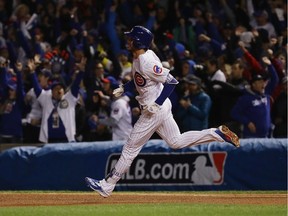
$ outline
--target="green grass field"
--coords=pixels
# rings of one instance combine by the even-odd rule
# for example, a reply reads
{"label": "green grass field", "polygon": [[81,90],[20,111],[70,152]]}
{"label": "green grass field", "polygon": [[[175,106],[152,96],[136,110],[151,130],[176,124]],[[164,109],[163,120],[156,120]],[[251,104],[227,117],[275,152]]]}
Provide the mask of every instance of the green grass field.
{"label": "green grass field", "polygon": [[17,215],[26,216],[48,216],[91,216],[99,215],[108,216],[168,216],[172,215],[183,216],[219,216],[270,216],[287,216],[287,206],[273,206],[241,205],[233,206],[229,205],[203,204],[127,204],[121,205],[96,205],[74,206],[50,206],[28,207],[4,207],[0,208],[0,216],[13,216]]}
{"label": "green grass field", "polygon": [[[181,216],[254,216],[287,216],[287,205],[283,201],[287,200],[286,191],[276,192],[268,192],[253,192],[252,195],[256,193],[258,196],[262,194],[275,194],[281,196],[282,200],[280,204],[272,205],[274,204],[254,204],[241,204],[229,204],[225,203],[221,204],[201,203],[167,203],[159,201],[159,203],[133,203],[133,204],[117,202],[111,204],[108,202],[110,198],[107,199],[96,197],[95,200],[100,200],[100,204],[98,203],[94,204],[93,202],[84,204],[79,203],[64,205],[56,205],[24,206],[18,205],[20,206],[1,207],[1,202],[0,205],[0,216],[79,216],[96,216],[100,215],[107,216],[166,216],[174,215]],[[190,193],[197,197],[200,194],[202,197],[214,195],[209,192],[184,192],[183,194],[185,195]],[[46,193],[38,192],[19,192],[24,195],[42,194],[40,195],[44,197]],[[1,192],[0,193],[0,202],[4,201],[5,197],[7,198],[7,192]],[[235,194],[237,192],[217,192],[217,194],[231,194],[231,193]],[[241,191],[234,196],[240,195],[251,193]],[[81,197],[83,193],[79,192],[76,195]],[[14,192],[8,192],[10,196],[16,193]],[[69,192],[64,192],[64,196],[69,195]],[[139,192],[139,196],[143,196],[143,192]],[[52,194],[57,195],[58,191]],[[90,196],[95,194],[88,193]],[[172,198],[175,194],[171,193]],[[126,195],[125,192],[120,195]],[[133,195],[138,194],[134,192]]]}

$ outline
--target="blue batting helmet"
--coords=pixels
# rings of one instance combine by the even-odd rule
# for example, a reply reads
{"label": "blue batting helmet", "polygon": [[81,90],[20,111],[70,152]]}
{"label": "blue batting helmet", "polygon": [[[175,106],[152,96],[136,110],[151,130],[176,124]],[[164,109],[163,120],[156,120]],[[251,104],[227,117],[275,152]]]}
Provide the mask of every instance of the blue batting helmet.
{"label": "blue batting helmet", "polygon": [[124,32],[124,34],[133,40],[133,46],[138,49],[147,49],[149,48],[151,44],[153,39],[153,35],[149,30],[142,26],[135,26],[128,32]]}

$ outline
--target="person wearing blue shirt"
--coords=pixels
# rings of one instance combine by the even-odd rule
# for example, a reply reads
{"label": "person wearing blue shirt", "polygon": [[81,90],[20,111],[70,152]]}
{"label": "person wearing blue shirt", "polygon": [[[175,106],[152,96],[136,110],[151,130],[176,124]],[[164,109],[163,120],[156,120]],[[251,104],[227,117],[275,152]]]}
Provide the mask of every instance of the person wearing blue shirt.
{"label": "person wearing blue shirt", "polygon": [[243,138],[264,138],[269,137],[271,130],[271,125],[270,109],[271,105],[270,99],[270,95],[265,94],[265,88],[267,84],[266,77],[259,74],[255,74],[250,81],[251,85],[251,89],[247,89],[245,93],[239,98],[234,106],[231,111],[231,117],[240,122],[243,126]]}
{"label": "person wearing blue shirt", "polygon": [[210,96],[202,90],[201,83],[201,79],[194,75],[189,75],[184,78],[185,92],[185,96],[179,101],[180,105],[177,111],[177,117],[180,127],[183,132],[193,130],[202,130],[208,128],[208,120],[212,102]]}
{"label": "person wearing blue shirt", "polygon": [[24,105],[24,97],[25,93],[24,91],[21,72],[23,67],[21,63],[17,62],[13,70],[16,72],[16,76],[8,74],[8,65],[2,64],[0,66],[0,81],[3,85],[3,96],[0,101],[0,143],[22,143],[23,139],[22,120],[22,113]]}
{"label": "person wearing blue shirt", "polygon": [[243,125],[243,138],[259,138],[270,137],[272,132],[271,109],[271,96],[276,86],[279,81],[279,78],[271,61],[268,57],[264,56],[263,55],[262,60],[263,64],[266,65],[266,70],[261,74],[253,74],[250,83],[251,88],[244,90],[244,95],[239,98],[234,107],[231,111],[231,117]]}

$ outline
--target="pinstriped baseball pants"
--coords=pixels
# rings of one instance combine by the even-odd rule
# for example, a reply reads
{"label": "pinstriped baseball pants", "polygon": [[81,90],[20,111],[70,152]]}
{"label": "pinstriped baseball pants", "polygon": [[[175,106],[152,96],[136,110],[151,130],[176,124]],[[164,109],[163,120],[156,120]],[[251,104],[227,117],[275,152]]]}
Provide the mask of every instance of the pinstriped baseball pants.
{"label": "pinstriped baseball pants", "polygon": [[[116,172],[122,175],[128,170],[132,163],[134,159],[139,153],[144,145],[146,144],[153,134],[154,132],[158,133],[161,138],[173,149],[180,149],[185,147],[197,145],[202,144],[206,144],[213,141],[218,141],[222,142],[223,140],[219,135],[214,132],[217,128],[212,128],[199,131],[189,131],[181,134],[178,126],[173,117],[171,109],[172,107],[171,103],[168,98],[161,107],[161,109],[156,114],[151,114],[144,110],[142,110],[141,116],[135,124],[129,138],[126,143],[123,147],[121,155],[115,166]],[[121,176],[114,176],[113,180],[114,179],[120,180]]]}

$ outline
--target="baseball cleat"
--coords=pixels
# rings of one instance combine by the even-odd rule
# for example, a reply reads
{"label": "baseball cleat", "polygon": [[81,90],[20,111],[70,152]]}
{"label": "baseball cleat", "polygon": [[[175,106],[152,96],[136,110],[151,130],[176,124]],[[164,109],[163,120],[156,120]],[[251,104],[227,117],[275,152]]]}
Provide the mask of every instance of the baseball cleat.
{"label": "baseball cleat", "polygon": [[85,177],[85,180],[88,187],[97,192],[103,197],[106,198],[110,195],[104,191],[101,185],[101,181],[97,180],[87,177]]}
{"label": "baseball cleat", "polygon": [[218,127],[215,132],[225,141],[235,146],[236,147],[240,147],[240,142],[238,136],[233,132],[226,126],[224,125],[222,125]]}

